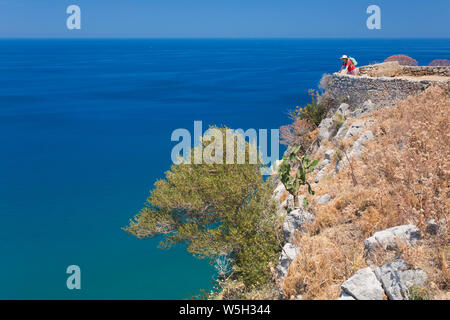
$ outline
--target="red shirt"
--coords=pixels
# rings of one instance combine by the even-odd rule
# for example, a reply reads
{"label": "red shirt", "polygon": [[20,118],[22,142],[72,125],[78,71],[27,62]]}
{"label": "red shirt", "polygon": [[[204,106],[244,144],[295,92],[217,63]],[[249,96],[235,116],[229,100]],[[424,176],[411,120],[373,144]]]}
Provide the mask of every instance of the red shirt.
{"label": "red shirt", "polygon": [[350,59],[347,59],[347,61],[343,61],[343,66],[347,67],[348,71],[353,71],[355,68],[356,70],[356,68]]}

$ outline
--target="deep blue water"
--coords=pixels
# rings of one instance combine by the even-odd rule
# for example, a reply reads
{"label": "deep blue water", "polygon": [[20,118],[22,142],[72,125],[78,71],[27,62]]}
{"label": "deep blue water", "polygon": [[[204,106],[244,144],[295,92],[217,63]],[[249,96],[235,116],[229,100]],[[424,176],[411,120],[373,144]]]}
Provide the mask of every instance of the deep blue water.
{"label": "deep blue water", "polygon": [[[307,90],[316,87],[322,74],[336,71],[340,66],[338,58],[343,54],[355,56],[361,64],[383,60],[392,54],[406,53],[425,65],[435,58],[450,58],[450,40],[0,40],[0,299],[74,299],[181,299],[209,286],[214,272],[206,262],[193,259],[181,246],[165,251],[156,248],[159,239],[137,240],[120,229],[142,206],[155,180],[162,177],[171,164],[170,153],[175,143],[170,141],[171,132],[179,127],[193,130],[193,120],[202,120],[204,128],[210,124],[222,124],[234,128],[276,128],[289,122],[287,111],[308,101]],[[66,287],[66,267],[72,264],[80,265],[82,273],[82,291],[69,291]]]}

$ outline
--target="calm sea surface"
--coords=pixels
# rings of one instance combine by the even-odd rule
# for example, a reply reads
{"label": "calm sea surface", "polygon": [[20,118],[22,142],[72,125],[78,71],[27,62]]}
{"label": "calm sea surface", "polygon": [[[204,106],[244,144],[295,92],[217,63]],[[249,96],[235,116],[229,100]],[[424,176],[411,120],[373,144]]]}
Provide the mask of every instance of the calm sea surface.
{"label": "calm sea surface", "polygon": [[[336,71],[340,66],[339,58],[343,53],[353,56],[362,64],[383,60],[392,54],[406,53],[425,65],[437,58],[450,59],[450,40],[0,40],[0,299],[181,299],[209,287],[215,271],[205,262],[194,259],[181,246],[165,251],[156,248],[160,239],[138,240],[120,229],[142,206],[155,180],[162,177],[171,164],[170,153],[175,143],[170,141],[171,132],[179,127],[193,131],[193,120],[202,120],[204,128],[211,124],[226,125],[232,128],[276,128],[289,122],[286,112],[308,101],[307,90],[316,87],[322,74]],[[66,267],[72,264],[80,265],[82,274],[82,291],[69,291],[66,287]]]}

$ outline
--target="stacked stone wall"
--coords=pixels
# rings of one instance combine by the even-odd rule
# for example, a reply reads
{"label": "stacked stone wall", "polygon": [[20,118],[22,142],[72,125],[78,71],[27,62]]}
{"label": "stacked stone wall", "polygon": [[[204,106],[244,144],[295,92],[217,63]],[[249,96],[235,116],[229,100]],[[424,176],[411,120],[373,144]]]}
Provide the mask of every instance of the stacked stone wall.
{"label": "stacked stone wall", "polygon": [[[326,96],[337,103],[348,103],[352,109],[360,107],[365,101],[370,100],[379,107],[394,105],[398,100],[403,100],[409,96],[417,94],[423,91],[433,84],[444,86],[450,86],[450,79],[431,80],[427,79],[418,79],[402,77],[372,77],[365,75],[354,76],[338,73],[334,73],[329,80],[328,87],[326,92]],[[428,66],[426,70],[416,71],[421,73],[429,72]],[[436,75],[435,73],[429,74],[425,75]],[[404,70],[413,70],[407,68]]]}

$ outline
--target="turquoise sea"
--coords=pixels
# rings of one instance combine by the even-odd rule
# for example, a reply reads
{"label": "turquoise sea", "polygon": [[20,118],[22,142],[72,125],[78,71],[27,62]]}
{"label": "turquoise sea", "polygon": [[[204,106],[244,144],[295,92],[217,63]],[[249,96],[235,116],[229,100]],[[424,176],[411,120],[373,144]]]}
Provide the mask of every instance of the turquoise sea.
{"label": "turquoise sea", "polygon": [[[308,101],[307,89],[316,88],[322,74],[337,71],[340,67],[339,57],[344,54],[355,57],[361,65],[383,60],[392,54],[405,53],[426,65],[434,59],[450,59],[450,39],[419,40],[257,40],[253,39],[239,40],[92,40],[0,40],[0,299],[181,299],[209,287],[215,271],[205,262],[194,259],[181,246],[165,251],[156,248],[160,239],[138,240],[120,230],[142,206],[155,180],[162,177],[171,164],[171,149],[176,143],[170,141],[171,132],[179,127],[193,131],[194,120],[202,120],[204,128],[211,124],[226,125],[232,128],[274,129],[289,122],[288,111]],[[73,264],[81,266],[81,290],[66,289],[66,267]]]}

